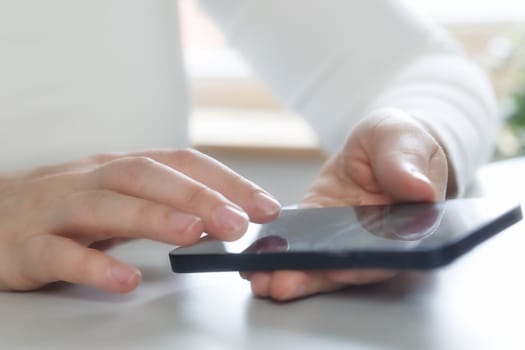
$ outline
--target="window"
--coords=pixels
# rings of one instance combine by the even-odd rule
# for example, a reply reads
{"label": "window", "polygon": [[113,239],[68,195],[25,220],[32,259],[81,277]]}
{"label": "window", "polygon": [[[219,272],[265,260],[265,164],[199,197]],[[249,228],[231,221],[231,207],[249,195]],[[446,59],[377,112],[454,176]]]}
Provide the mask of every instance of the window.
{"label": "window", "polygon": [[[181,0],[181,10],[183,43],[189,75],[191,80],[195,107],[190,132],[195,145],[205,151],[221,148],[240,150],[276,150],[300,151],[307,154],[319,154],[315,136],[300,118],[280,108],[279,104],[269,91],[252,76],[249,68],[236,53],[228,48],[222,35],[198,8],[195,0]],[[470,55],[491,75],[499,97],[503,99],[514,89],[516,64],[512,60],[517,36],[525,36],[525,0],[498,0],[481,2],[477,0],[405,0],[417,9],[428,13],[446,26],[464,45]],[[504,136],[501,147],[504,154],[512,154],[516,148],[516,141]],[[217,134],[216,123],[230,126],[221,128],[230,132]],[[274,131],[286,129],[285,133],[294,137],[279,137]],[[258,132],[254,132],[251,126],[255,121],[258,126]],[[268,128],[271,132],[259,132],[261,128]],[[273,138],[261,137],[261,135],[277,135]]]}

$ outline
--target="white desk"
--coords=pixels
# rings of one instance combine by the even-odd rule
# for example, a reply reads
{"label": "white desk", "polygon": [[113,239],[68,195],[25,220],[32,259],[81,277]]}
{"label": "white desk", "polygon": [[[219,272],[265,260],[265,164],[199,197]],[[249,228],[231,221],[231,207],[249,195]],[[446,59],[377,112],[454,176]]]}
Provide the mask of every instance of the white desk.
{"label": "white desk", "polygon": [[[144,283],[133,293],[126,295],[114,295],[79,286],[54,286],[38,292],[22,293],[0,293],[0,349],[273,349],[525,349],[525,282],[523,270],[525,266],[525,225],[520,224],[494,238],[451,265],[436,272],[406,274],[380,285],[353,288],[337,293],[282,304],[252,298],[248,284],[233,273],[190,275],[175,275],[170,270],[168,259],[169,246],[145,241],[130,242],[111,251],[117,256],[137,264],[143,271]],[[256,165],[238,157],[225,160],[256,180],[266,185],[286,203],[297,200],[315,172],[318,161],[269,163],[263,159]],[[487,167],[480,172],[480,183],[476,190],[495,195],[510,194],[525,198],[525,189],[521,184],[525,174],[525,162],[509,162]]]}

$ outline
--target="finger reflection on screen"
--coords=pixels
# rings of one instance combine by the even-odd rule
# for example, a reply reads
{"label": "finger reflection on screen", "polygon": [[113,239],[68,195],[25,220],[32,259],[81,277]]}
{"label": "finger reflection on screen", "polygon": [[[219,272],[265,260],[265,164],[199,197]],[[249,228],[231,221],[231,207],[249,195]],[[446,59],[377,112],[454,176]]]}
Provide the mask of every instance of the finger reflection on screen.
{"label": "finger reflection on screen", "polygon": [[434,233],[439,228],[445,209],[445,203],[427,204],[403,204],[379,206],[367,206],[311,209],[285,212],[279,220],[263,226],[257,239],[246,248],[243,253],[255,254],[266,253],[277,253],[291,251],[317,251],[328,250],[332,251],[348,249],[370,249],[384,247],[386,243],[408,248],[408,243],[415,244]]}
{"label": "finger reflection on screen", "polygon": [[354,210],[359,223],[366,231],[380,237],[393,240],[413,241],[422,239],[434,233],[439,226],[445,210],[445,203],[430,203],[426,204],[414,204],[383,206],[365,206],[355,207]]}
{"label": "finger reflection on screen", "polygon": [[242,252],[245,253],[269,253],[286,252],[290,246],[288,242],[285,238],[278,236],[272,235],[270,236],[266,236],[258,239]]}

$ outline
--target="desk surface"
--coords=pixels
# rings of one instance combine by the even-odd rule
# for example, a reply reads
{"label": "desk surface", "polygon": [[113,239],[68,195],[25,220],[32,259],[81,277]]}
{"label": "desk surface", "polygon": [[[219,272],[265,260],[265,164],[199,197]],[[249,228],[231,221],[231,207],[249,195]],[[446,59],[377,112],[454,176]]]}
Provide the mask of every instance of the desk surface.
{"label": "desk surface", "polygon": [[[289,303],[276,303],[251,297],[249,285],[234,273],[175,275],[169,270],[168,253],[171,247],[162,244],[144,241],[131,242],[114,249],[113,254],[138,265],[143,271],[144,283],[135,291],[126,295],[114,295],[80,286],[55,285],[40,291],[24,293],[0,293],[0,349],[117,349],[327,349],[525,349],[525,281],[523,277],[525,237],[524,224],[519,224],[504,232],[444,269],[426,273],[407,273],[382,284],[348,289],[341,292],[313,297]],[[521,182],[525,174],[525,160],[486,166],[479,174],[479,182],[475,190],[491,195],[510,195],[525,200],[523,189]],[[312,174],[314,164],[289,164],[294,170],[287,170],[272,190],[282,191],[277,195],[289,200],[297,194],[284,192],[286,188],[299,191]],[[298,171],[298,167],[307,169],[304,183],[289,176]],[[255,180],[269,177],[258,168],[252,169],[245,163],[247,172],[257,173]],[[230,163],[243,163],[236,159],[229,159]],[[265,167],[275,175],[276,168]],[[297,186],[287,186],[287,182],[293,183]]]}

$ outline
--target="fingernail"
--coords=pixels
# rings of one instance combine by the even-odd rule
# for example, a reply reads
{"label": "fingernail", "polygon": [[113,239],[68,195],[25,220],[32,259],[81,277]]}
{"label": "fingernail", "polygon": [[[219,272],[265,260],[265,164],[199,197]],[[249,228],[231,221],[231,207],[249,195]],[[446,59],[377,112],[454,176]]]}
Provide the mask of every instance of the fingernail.
{"label": "fingernail", "polygon": [[412,177],[416,178],[426,183],[431,184],[431,180],[412,164],[405,164],[404,167],[406,170],[406,171],[410,173]]}
{"label": "fingernail", "polygon": [[295,289],[292,294],[288,296],[289,299],[293,299],[300,298],[306,296],[307,292],[306,286],[302,284],[299,284]]}
{"label": "fingernail", "polygon": [[233,234],[237,234],[242,233],[246,230],[248,225],[249,219],[248,215],[242,211],[232,206],[228,205],[225,205],[218,208],[216,212],[216,218],[220,225],[229,231]]}
{"label": "fingernail", "polygon": [[202,220],[198,217],[190,215],[179,213],[173,213],[169,219],[169,224],[173,231],[180,233],[184,235],[193,235],[197,233],[202,233],[203,229],[203,225]]}
{"label": "fingernail", "polygon": [[267,194],[263,192],[257,192],[254,196],[254,201],[258,209],[266,216],[273,216],[280,212],[281,206],[277,200]]}
{"label": "fingernail", "polygon": [[141,273],[138,269],[124,265],[118,264],[114,266],[110,270],[111,275],[119,284],[130,285],[137,283],[141,278]]}
{"label": "fingernail", "polygon": [[305,286],[301,284],[292,288],[292,287],[286,291],[281,291],[280,294],[274,295],[272,295],[273,298],[279,301],[288,301],[304,297],[308,294]]}
{"label": "fingernail", "polygon": [[252,274],[251,272],[246,272],[240,271],[242,272],[239,272],[240,277],[245,280],[250,281]]}
{"label": "fingernail", "polygon": [[411,171],[411,175],[416,178],[426,183],[431,184],[431,182],[429,178],[427,176],[420,172],[414,169],[415,170]]}

